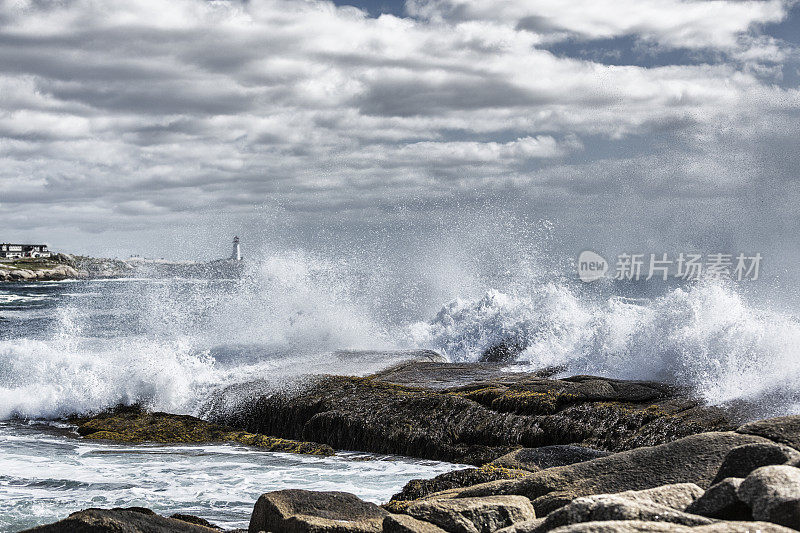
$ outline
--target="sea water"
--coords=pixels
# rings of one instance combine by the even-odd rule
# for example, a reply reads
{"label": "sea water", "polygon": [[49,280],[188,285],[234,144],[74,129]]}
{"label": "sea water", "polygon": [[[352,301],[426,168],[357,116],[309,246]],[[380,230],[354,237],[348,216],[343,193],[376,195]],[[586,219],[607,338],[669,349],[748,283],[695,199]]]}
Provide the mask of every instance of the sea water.
{"label": "sea water", "polygon": [[792,312],[775,307],[773,300],[753,298],[751,286],[711,280],[688,283],[623,283],[606,280],[588,285],[525,261],[505,265],[508,255],[482,269],[428,261],[427,272],[404,264],[382,265],[362,259],[336,260],[292,250],[264,255],[248,263],[242,276],[234,279],[129,279],[1,284],[0,289],[0,420],[4,420],[0,436],[0,513],[9,531],[49,521],[86,506],[143,505],[161,512],[190,512],[227,526],[244,524],[258,493],[285,487],[347,490],[374,501],[386,500],[412,478],[431,477],[456,466],[426,461],[345,454],[323,459],[267,453],[238,446],[120,446],[77,440],[70,430],[51,425],[69,414],[94,412],[119,404],[141,403],[152,409],[203,416],[220,388],[259,380],[266,390],[304,386],[304,375],[326,373],[365,375],[402,360],[410,350],[429,349],[454,362],[477,361],[488,347],[506,341],[523,348],[508,368],[520,370],[562,365],[564,374],[593,374],[616,378],[655,380],[685,386],[710,404],[743,406],[751,418],[800,412],[800,323]]}
{"label": "sea water", "polygon": [[146,444],[120,445],[79,440],[68,434],[68,428],[17,422],[0,423],[0,531],[15,531],[58,520],[72,512],[91,507],[146,507],[168,516],[174,513],[197,515],[226,528],[246,528],[255,502],[263,492],[291,488],[351,492],[368,501],[378,503],[385,502],[410,479],[430,477],[453,469],[454,465],[439,462],[352,452],[339,452],[334,458],[264,452],[257,449],[229,444],[168,446]]}

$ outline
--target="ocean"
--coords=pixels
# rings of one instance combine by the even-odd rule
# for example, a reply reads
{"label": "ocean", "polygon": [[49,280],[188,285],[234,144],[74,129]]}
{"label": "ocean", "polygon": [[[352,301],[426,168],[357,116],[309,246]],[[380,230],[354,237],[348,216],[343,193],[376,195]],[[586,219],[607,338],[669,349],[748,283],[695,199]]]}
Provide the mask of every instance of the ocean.
{"label": "ocean", "polygon": [[0,284],[0,531],[14,531],[55,520],[81,508],[141,505],[166,515],[176,512],[196,514],[225,527],[245,527],[254,502],[262,492],[290,487],[317,490],[346,490],[373,502],[385,501],[411,479],[431,477],[458,467],[440,462],[348,452],[325,458],[269,453],[234,445],[183,446],[123,445],[77,440],[62,417],[94,412],[120,404],[140,403],[157,410],[203,416],[220,388],[260,379],[268,387],[302,386],[304,375],[326,373],[365,375],[407,358],[415,350],[434,350],[452,362],[479,361],[486,350],[504,341],[522,349],[508,367],[517,370],[561,366],[561,375],[592,374],[624,379],[656,380],[688,387],[710,404],[733,406],[753,418],[800,412],[800,323],[792,313],[762,307],[745,286],[731,282],[621,283],[606,280],[587,285],[571,277],[519,271],[490,279],[475,276],[431,290],[429,280],[371,275],[370,264],[344,264],[301,253],[285,253],[252,261],[237,279],[148,278]]}

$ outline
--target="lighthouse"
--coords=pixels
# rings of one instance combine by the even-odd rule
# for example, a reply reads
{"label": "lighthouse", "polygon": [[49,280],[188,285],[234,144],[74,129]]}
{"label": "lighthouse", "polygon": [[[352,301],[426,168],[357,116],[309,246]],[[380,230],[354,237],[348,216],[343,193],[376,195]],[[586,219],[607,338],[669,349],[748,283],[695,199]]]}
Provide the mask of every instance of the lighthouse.
{"label": "lighthouse", "polygon": [[231,257],[231,260],[237,261],[241,261],[240,242],[239,237],[235,235],[233,242],[233,249]]}

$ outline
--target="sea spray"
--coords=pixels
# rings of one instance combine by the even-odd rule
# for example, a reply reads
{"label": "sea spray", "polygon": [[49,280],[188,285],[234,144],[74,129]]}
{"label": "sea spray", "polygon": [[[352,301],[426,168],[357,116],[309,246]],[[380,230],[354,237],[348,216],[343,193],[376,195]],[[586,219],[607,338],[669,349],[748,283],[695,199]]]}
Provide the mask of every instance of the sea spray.
{"label": "sea spray", "polygon": [[409,342],[441,351],[452,361],[478,361],[487,350],[501,342],[508,342],[524,347],[516,358],[516,369],[564,366],[564,375],[591,374],[620,379],[656,380],[691,387],[708,402],[714,404],[745,402],[754,417],[798,412],[800,390],[800,321],[790,315],[760,309],[747,302],[737,291],[735,284],[718,281],[704,281],[667,290],[663,295],[652,298],[628,298],[612,294],[602,298],[580,292],[580,286],[569,287],[549,283],[522,294],[507,294],[492,290],[474,300],[455,300],[442,308],[433,321],[416,323],[409,327]]}
{"label": "sea spray", "polygon": [[[454,361],[477,361],[497,343],[509,342],[521,349],[513,361],[516,369],[561,365],[567,374],[596,374],[614,378],[656,380],[690,386],[711,403],[744,402],[757,407],[760,415],[798,412],[800,367],[797,350],[800,325],[793,315],[760,307],[735,284],[713,281],[667,285],[600,282],[587,286],[538,260],[536,246],[513,248],[501,235],[484,255],[480,247],[457,250],[452,241],[409,257],[382,258],[384,250],[330,256],[299,250],[276,250],[251,256],[242,277],[227,279],[134,279],[3,287],[3,294],[36,296],[35,302],[6,297],[0,311],[0,393],[0,417],[55,417],[136,402],[166,411],[195,414],[219,388],[255,380],[276,384],[307,374],[332,373],[364,375],[397,361],[388,352],[399,349],[433,349]],[[338,350],[378,350],[369,360],[343,359],[332,355]]]}

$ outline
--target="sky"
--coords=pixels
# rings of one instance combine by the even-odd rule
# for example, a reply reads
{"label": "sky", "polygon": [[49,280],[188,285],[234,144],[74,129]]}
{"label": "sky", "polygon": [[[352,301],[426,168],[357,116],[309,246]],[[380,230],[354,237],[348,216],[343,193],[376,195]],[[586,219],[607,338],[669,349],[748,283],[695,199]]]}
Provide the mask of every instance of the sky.
{"label": "sky", "polygon": [[367,235],[401,239],[409,233],[433,240],[457,226],[463,234],[491,219],[510,219],[545,228],[568,254],[582,250],[661,252],[684,250],[762,252],[787,270],[800,258],[800,89],[800,5],[794,0],[497,0],[388,0],[337,2],[310,0],[0,0],[0,241],[38,241],[62,251],[121,257],[136,254],[182,259],[224,256],[235,233],[251,246],[280,241],[306,245],[325,235],[348,241]]}

